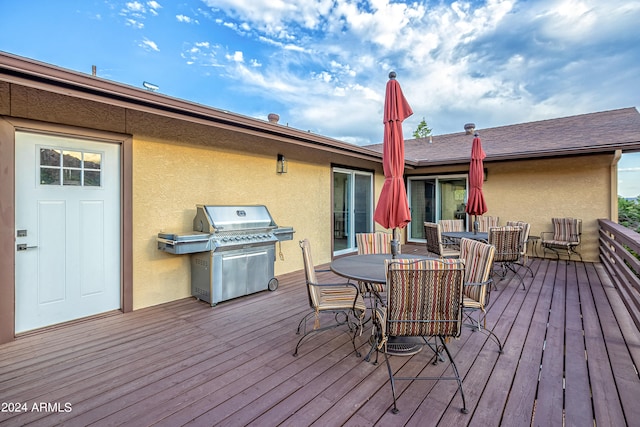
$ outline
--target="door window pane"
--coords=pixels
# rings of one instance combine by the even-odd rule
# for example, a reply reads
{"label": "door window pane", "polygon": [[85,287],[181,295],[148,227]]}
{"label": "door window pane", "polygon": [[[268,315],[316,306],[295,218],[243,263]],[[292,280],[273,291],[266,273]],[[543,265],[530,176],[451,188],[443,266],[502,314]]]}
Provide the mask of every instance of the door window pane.
{"label": "door window pane", "polygon": [[411,211],[410,238],[424,239],[424,222],[435,222],[436,214],[436,192],[435,179],[427,179],[425,180],[418,180],[410,181],[410,205]]}
{"label": "door window pane", "polygon": [[466,216],[465,211],[466,187],[466,179],[439,179],[440,191],[440,214],[439,219],[461,219],[465,220]]}
{"label": "door window pane", "polygon": [[81,186],[81,170],[69,169],[64,168],[63,171],[63,185],[68,186]]}
{"label": "door window pane", "polygon": [[348,248],[348,235],[347,231],[349,202],[350,198],[351,177],[349,174],[338,172],[334,172],[334,204],[333,208],[334,226],[334,250],[339,251]]}
{"label": "door window pane", "polygon": [[373,179],[373,173],[341,169],[333,171],[333,246],[335,254],[351,252],[356,250],[355,233],[373,231],[373,191],[372,187]]}
{"label": "door window pane", "polygon": [[60,185],[60,169],[57,169],[41,167],[40,170],[40,185]]}
{"label": "door window pane", "polygon": [[424,222],[436,222],[442,219],[462,219],[466,222],[467,216],[465,212],[465,206],[467,194],[467,177],[452,177],[412,177],[408,181],[409,200],[412,220],[409,226],[409,240],[424,241]]}
{"label": "door window pane", "polygon": [[48,148],[40,148],[40,166],[51,166],[60,167],[60,159],[61,151],[59,150]]}
{"label": "door window pane", "polygon": [[371,176],[367,175],[355,174],[355,180],[354,217],[354,233],[358,233],[371,232],[372,222],[372,213],[371,208],[372,204],[371,183]]}

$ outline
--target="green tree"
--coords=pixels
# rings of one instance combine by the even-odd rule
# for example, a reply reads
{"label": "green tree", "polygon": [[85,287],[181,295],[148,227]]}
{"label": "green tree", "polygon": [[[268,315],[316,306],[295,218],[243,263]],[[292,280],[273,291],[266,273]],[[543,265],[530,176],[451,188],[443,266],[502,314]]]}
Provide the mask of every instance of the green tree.
{"label": "green tree", "polygon": [[635,231],[640,233],[640,196],[633,200],[628,200],[622,197],[618,197],[618,222],[622,225]]}
{"label": "green tree", "polygon": [[419,123],[417,128],[413,133],[413,137],[416,138],[424,138],[430,135],[432,130],[427,125],[425,118],[423,117],[422,121]]}

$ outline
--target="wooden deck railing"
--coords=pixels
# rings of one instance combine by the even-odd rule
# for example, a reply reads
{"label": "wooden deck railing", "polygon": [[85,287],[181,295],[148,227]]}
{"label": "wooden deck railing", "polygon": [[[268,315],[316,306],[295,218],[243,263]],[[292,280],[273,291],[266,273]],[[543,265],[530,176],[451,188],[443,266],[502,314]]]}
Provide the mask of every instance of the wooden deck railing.
{"label": "wooden deck railing", "polygon": [[640,255],[640,234],[630,229],[608,220],[600,219],[599,226],[600,258],[607,269],[613,281],[636,325],[640,330],[640,261],[629,250]]}

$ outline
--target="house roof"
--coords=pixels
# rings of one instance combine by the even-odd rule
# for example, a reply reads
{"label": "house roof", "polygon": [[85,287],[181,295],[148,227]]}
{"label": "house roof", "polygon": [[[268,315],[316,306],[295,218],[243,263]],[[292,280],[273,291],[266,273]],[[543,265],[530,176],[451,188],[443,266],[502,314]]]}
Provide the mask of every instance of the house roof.
{"label": "house roof", "polygon": [[[640,151],[640,115],[635,107],[526,123],[477,130],[487,156],[485,161],[493,161],[600,153],[613,151],[619,149],[625,151]],[[473,136],[461,132],[422,138],[405,140],[405,156],[408,164],[414,167],[445,164],[468,163]],[[382,153],[382,144],[366,146]]]}

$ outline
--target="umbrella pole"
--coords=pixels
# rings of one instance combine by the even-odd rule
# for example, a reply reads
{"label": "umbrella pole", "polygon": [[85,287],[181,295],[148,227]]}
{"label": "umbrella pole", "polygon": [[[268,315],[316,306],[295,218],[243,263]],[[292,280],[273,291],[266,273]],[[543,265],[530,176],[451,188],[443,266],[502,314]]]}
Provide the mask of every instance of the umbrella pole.
{"label": "umbrella pole", "polygon": [[391,249],[392,259],[396,259],[398,254],[398,245],[397,232],[397,228],[393,228],[393,235],[391,243]]}
{"label": "umbrella pole", "polygon": [[477,215],[474,215],[473,229],[474,235],[476,235],[478,231],[479,227],[479,221],[477,219]]}

